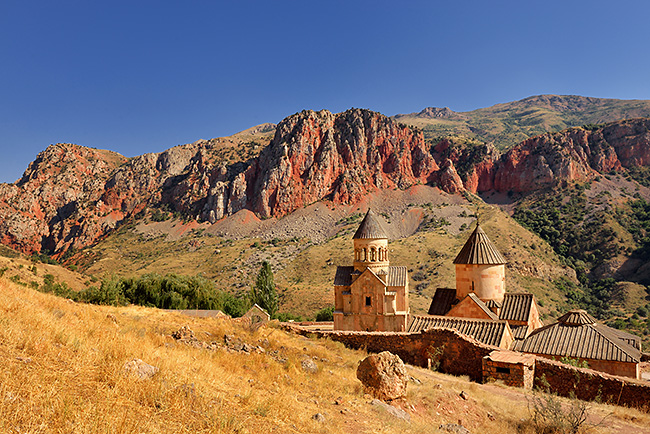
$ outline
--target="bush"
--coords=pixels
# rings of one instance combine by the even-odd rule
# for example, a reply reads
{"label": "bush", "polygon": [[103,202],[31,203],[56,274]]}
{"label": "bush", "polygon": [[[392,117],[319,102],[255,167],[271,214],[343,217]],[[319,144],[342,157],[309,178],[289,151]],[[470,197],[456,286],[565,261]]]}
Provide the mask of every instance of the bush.
{"label": "bush", "polygon": [[334,308],[335,307],[331,306],[322,309],[317,312],[316,317],[316,321],[333,321],[333,314]]}
{"label": "bush", "polygon": [[551,394],[536,393],[529,399],[529,411],[532,417],[527,423],[531,424],[535,433],[546,434],[578,434],[588,418],[588,405],[572,396],[568,404],[563,404],[558,396]]}

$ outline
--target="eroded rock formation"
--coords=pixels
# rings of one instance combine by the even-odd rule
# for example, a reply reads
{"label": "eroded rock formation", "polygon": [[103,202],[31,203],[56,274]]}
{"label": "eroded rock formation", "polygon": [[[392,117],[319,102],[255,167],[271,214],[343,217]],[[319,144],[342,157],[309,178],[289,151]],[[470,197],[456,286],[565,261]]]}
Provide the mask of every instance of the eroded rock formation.
{"label": "eroded rock formation", "polygon": [[351,109],[342,113],[304,111],[288,117],[276,126],[274,138],[260,152],[227,159],[220,138],[179,146],[157,154],[146,154],[128,160],[119,154],[66,144],[53,145],[42,151],[16,184],[0,184],[0,242],[27,253],[46,250],[60,254],[70,249],[92,245],[125,220],[148,207],[164,207],[200,221],[214,222],[243,209],[253,210],[261,217],[281,217],[309,204],[326,198],[336,204],[354,204],[369,193],[381,189],[405,188],[419,183],[435,185],[447,193],[507,191],[527,193],[566,182],[589,180],[602,173],[650,164],[650,119],[626,120],[591,129],[575,128],[558,133],[546,134],[529,139],[502,155],[490,144],[456,144],[444,139],[432,146],[425,143],[422,133],[376,112],[359,109]]}

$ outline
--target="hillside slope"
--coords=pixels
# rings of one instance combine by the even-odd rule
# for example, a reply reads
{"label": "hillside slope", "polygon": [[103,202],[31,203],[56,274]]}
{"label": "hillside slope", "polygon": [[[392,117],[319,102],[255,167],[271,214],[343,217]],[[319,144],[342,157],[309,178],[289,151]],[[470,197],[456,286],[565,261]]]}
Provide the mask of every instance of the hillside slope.
{"label": "hillside slope", "polygon": [[[347,350],[340,344],[290,335],[273,325],[256,329],[225,319],[193,318],[142,307],[114,308],[79,304],[24,288],[0,278],[0,310],[2,317],[0,331],[0,390],[0,430],[7,432],[213,433],[217,432],[368,433],[437,432],[440,424],[460,422],[473,432],[513,433],[530,426],[526,395],[519,390],[501,386],[472,384],[465,380],[411,367],[408,372],[415,380],[409,383],[406,397],[392,403],[408,413],[410,421],[399,419],[371,403],[355,376],[358,361],[365,356],[364,352]],[[594,404],[589,411],[592,424],[602,421],[597,432],[648,432],[649,416],[637,411]],[[133,359],[141,359],[159,370],[151,379],[141,379],[127,373],[124,366]],[[301,367],[306,358],[316,364],[319,372],[309,373]],[[184,341],[171,337],[184,326]],[[324,416],[324,423],[313,419],[317,412]],[[459,396],[462,390],[469,396],[467,400]]]}
{"label": "hillside slope", "polygon": [[588,124],[601,124],[621,120],[643,117],[650,117],[650,101],[642,100],[627,100],[607,99],[569,95],[537,95],[517,101],[499,104],[489,107],[466,112],[455,112],[447,108],[428,107],[419,112],[393,116],[400,122],[420,128],[424,131],[427,141],[434,143],[438,138],[453,135],[459,135],[485,142],[491,143],[500,150],[507,149],[533,136]]}

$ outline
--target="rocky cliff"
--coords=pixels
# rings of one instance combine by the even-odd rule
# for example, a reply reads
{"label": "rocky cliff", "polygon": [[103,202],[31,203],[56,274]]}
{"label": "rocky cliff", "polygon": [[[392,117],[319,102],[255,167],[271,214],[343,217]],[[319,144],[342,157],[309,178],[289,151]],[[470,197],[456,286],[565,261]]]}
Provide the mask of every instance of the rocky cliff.
{"label": "rocky cliff", "polygon": [[26,252],[50,251],[58,253],[91,245],[122,222],[148,208],[163,207],[194,219],[213,222],[243,209],[252,210],[262,217],[281,217],[307,204],[326,199],[338,204],[355,203],[376,189],[403,189],[419,183],[435,185],[448,193],[499,191],[531,192],[565,182],[588,180],[601,173],[650,164],[650,119],[638,119],[612,123],[600,128],[574,128],[560,133],[546,134],[529,139],[502,155],[492,145],[442,140],[431,146],[425,143],[422,133],[376,112],[352,109],[342,113],[303,111],[287,118],[277,125],[273,138],[264,147],[253,141],[242,141],[226,146],[221,138],[176,147],[157,154],[147,154],[127,160],[118,154],[71,145],[55,144],[39,154],[17,184],[0,184],[0,242]]}

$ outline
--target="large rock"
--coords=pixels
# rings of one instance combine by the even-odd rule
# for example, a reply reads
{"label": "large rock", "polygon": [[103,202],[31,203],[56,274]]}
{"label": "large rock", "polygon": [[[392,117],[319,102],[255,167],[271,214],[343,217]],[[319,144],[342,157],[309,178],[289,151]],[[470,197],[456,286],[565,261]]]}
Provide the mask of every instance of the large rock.
{"label": "large rock", "polygon": [[160,369],[145,362],[140,359],[134,359],[125,363],[123,368],[125,372],[136,377],[141,380],[151,379]]}
{"label": "large rock", "polygon": [[357,369],[357,377],[363,384],[366,392],[378,399],[387,400],[393,400],[401,397],[405,395],[408,377],[404,363],[398,356],[386,351],[376,354],[367,357],[360,363]]}

